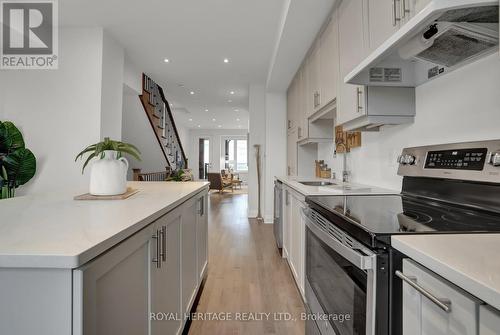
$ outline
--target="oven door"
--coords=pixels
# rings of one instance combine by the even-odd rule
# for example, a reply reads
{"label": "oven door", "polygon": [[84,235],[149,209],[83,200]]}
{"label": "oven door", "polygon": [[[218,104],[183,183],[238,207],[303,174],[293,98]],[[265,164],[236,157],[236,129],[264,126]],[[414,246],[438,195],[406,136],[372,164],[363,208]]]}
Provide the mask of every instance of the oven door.
{"label": "oven door", "polygon": [[[306,298],[311,314],[306,322],[311,323],[310,319],[314,320],[321,334],[352,335],[375,335],[376,259],[376,255],[316,212],[310,209],[305,209],[303,214],[306,224]],[[312,328],[311,324],[306,328]]]}

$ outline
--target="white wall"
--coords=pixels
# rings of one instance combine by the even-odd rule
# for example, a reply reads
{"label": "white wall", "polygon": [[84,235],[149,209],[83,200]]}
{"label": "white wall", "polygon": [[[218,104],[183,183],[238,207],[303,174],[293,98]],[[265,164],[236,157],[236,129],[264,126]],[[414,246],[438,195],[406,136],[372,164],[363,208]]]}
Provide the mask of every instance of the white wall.
{"label": "white wall", "polygon": [[191,165],[190,154],[190,132],[189,128],[176,124],[176,126],[180,141],[183,148],[185,154],[188,160],[188,167],[190,168],[194,167]]}
{"label": "white wall", "polygon": [[252,84],[249,88],[249,158],[248,195],[248,217],[257,217],[258,213],[258,181],[257,176],[256,153],[254,145],[260,145],[261,159],[261,202],[261,215],[264,215],[265,207],[265,200],[264,196],[266,163],[265,157],[266,141],[266,93],[264,85]]}
{"label": "white wall", "polygon": [[101,117],[101,137],[109,137],[115,140],[121,140],[122,136],[122,98],[123,92],[122,85],[124,81],[124,49],[104,31],[103,38],[102,63],[102,68]]}
{"label": "white wall", "polygon": [[[247,130],[243,129],[239,130],[231,129],[191,129],[189,132],[189,147],[184,147],[184,149],[188,151],[187,155],[189,158],[189,166],[193,171],[196,180],[199,176],[198,170],[199,158],[199,138],[209,138],[210,140],[211,159],[212,167],[210,168],[210,172],[219,172],[223,167],[223,162],[221,158],[223,154],[223,138],[229,136],[239,136],[246,138],[247,134]],[[240,176],[245,180],[245,174],[241,172]]]}
{"label": "white wall", "polygon": [[265,154],[266,166],[263,187],[265,201],[264,210],[264,221],[272,224],[274,216],[274,182],[275,176],[279,176],[286,175],[287,156],[286,105],[286,93],[266,93],[266,137]]}
{"label": "white wall", "polygon": [[[471,141],[500,138],[500,58],[496,54],[440,78],[418,87],[416,92],[417,108],[415,123],[409,125],[387,126],[377,133],[362,133],[362,147],[351,150],[349,161],[353,181],[368,184],[400,190],[402,178],[396,175],[397,170],[396,157],[404,147],[452,142]],[[335,161],[336,173],[340,173],[342,158],[340,153]]]}
{"label": "white wall", "polygon": [[66,28],[58,30],[60,34],[59,49],[59,70],[0,70],[0,120],[12,120],[22,131],[27,145],[37,157],[37,174],[29,183],[19,189],[18,194],[49,192],[70,189],[76,194],[86,191],[88,187],[88,170],[83,177],[81,173],[82,162],[74,163],[75,155],[88,145],[98,141],[100,136],[101,80],[102,50],[102,30],[97,28],[83,28],[73,29]]}

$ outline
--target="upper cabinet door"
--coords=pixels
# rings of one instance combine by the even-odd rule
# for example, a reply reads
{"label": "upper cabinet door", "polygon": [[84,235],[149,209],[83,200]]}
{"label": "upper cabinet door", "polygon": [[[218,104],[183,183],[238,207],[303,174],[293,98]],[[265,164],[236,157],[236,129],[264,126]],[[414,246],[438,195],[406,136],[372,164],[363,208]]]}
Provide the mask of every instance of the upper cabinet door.
{"label": "upper cabinet door", "polygon": [[321,50],[320,55],[320,84],[321,88],[320,97],[320,103],[321,107],[325,106],[337,97],[337,89],[339,78],[339,61],[338,38],[339,31],[338,30],[338,21],[335,13],[330,19],[330,21],[320,37]]}
{"label": "upper cabinet door", "polygon": [[400,0],[401,2],[401,14],[402,22],[405,23],[422,10],[432,1],[430,0]]}
{"label": "upper cabinet door", "polygon": [[[402,0],[368,0],[369,41],[370,52],[376,49],[400,28],[401,19],[404,14],[402,12]],[[408,5],[410,0],[405,0]]]}
{"label": "upper cabinet door", "polygon": [[366,57],[368,49],[365,39],[365,30],[367,27],[366,12],[366,0],[345,0],[340,3],[338,10],[339,34],[339,55],[340,63],[339,98],[337,104],[337,124],[341,124],[354,119],[362,115],[364,110],[362,106],[364,88],[359,86],[344,83],[344,77]]}
{"label": "upper cabinet door", "polygon": [[307,117],[311,116],[315,112],[318,110],[321,104],[320,99],[320,45],[318,41],[315,41],[309,56],[307,60],[307,72],[308,76],[307,80],[308,92],[308,96]]}

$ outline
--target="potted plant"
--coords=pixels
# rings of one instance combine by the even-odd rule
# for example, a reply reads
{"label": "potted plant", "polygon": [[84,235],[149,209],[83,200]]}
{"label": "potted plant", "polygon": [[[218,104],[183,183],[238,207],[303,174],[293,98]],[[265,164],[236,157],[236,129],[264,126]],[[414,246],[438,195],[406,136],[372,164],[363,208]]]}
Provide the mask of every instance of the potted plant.
{"label": "potted plant", "polygon": [[15,191],[18,187],[27,183],[36,174],[36,159],[34,155],[30,150],[26,148],[22,134],[12,122],[6,121],[0,122],[0,199],[10,198],[15,196]]}
{"label": "potted plant", "polygon": [[86,148],[76,156],[75,161],[89,154],[82,168],[82,174],[90,161],[95,158],[96,159],[91,167],[90,186],[89,193],[93,195],[117,195],[125,193],[127,189],[126,184],[126,178],[128,167],[128,161],[123,155],[124,153],[128,154],[140,161],[140,151],[134,145],[112,140],[106,137],[104,141],[91,145]]}

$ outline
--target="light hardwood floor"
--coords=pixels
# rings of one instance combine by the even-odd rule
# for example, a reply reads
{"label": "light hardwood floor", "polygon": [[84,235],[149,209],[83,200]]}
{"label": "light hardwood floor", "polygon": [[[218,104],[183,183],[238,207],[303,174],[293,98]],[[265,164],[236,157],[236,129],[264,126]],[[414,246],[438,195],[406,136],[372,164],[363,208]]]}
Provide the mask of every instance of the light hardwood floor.
{"label": "light hardwood floor", "polygon": [[[189,335],[206,334],[243,334],[258,335],[263,334],[304,335],[304,322],[299,319],[304,310],[304,306],[285,259],[282,259],[277,250],[275,244],[272,225],[259,223],[247,218],[247,195],[217,194],[210,194],[209,233],[209,267],[207,280],[197,308],[197,313],[230,313],[234,319],[238,313],[271,313],[269,320],[255,321],[222,321],[194,320],[191,325]],[[274,313],[289,313],[297,321],[282,321],[274,320]]]}

